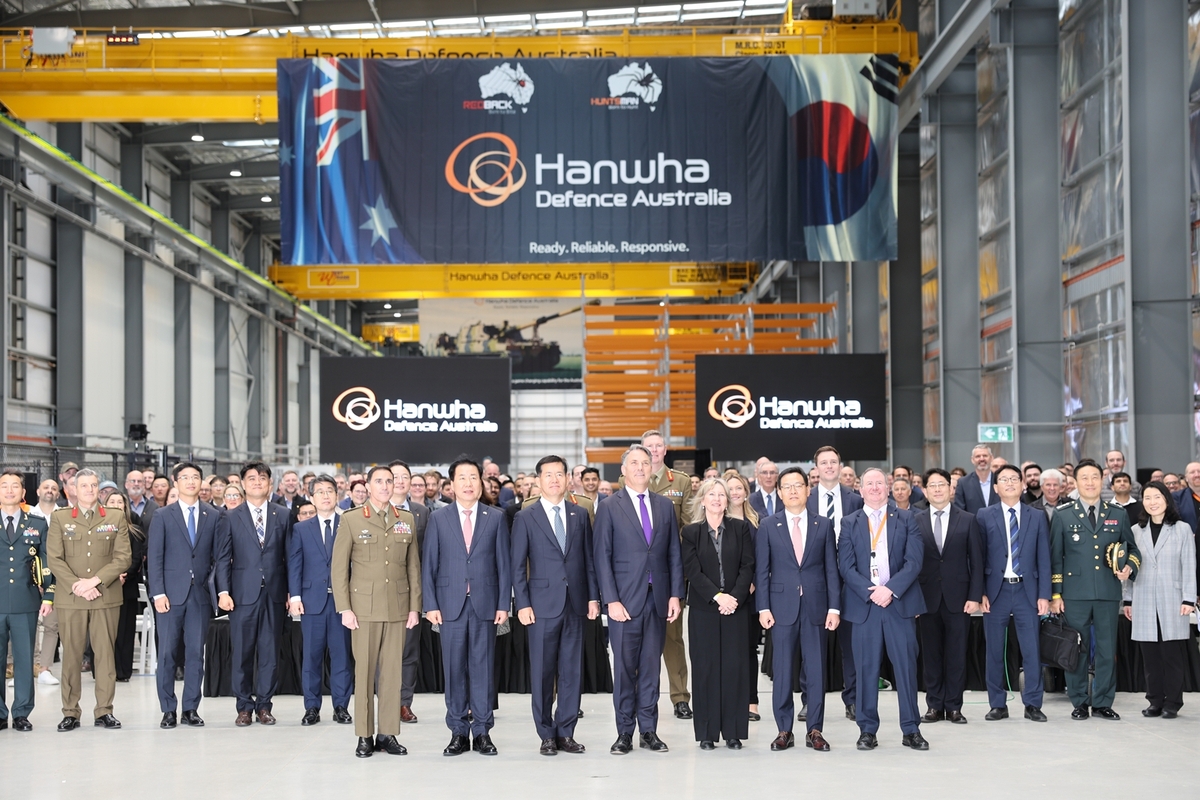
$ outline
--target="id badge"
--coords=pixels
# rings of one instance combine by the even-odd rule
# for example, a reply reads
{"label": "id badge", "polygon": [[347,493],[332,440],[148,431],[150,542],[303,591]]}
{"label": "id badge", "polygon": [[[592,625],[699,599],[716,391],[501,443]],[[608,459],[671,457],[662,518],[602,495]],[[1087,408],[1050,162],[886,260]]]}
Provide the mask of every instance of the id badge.
{"label": "id badge", "polygon": [[879,571],[877,565],[872,564],[871,569],[871,578],[873,581],[877,581],[879,577]]}

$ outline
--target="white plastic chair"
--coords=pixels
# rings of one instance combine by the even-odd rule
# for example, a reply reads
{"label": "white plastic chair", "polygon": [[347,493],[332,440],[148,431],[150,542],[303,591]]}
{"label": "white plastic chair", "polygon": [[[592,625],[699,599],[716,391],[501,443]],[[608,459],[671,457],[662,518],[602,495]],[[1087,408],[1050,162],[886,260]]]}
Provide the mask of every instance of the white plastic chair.
{"label": "white plastic chair", "polygon": [[157,652],[155,630],[155,619],[153,606],[149,603],[146,589],[143,584],[140,588],[140,599],[147,603],[143,613],[136,623],[136,632],[138,651],[135,666],[142,675],[156,675],[157,661]]}

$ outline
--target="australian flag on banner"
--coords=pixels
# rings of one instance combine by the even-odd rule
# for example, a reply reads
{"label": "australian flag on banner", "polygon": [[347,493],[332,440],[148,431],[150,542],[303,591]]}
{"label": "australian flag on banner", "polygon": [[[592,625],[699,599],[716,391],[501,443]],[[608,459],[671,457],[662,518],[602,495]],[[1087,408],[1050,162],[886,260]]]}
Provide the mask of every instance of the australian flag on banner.
{"label": "australian flag on banner", "polygon": [[357,59],[314,58],[311,69],[279,71],[279,108],[291,110],[290,116],[280,118],[281,235],[283,262],[295,264],[389,263],[418,263],[424,260],[406,240],[389,203],[374,139],[378,132],[367,90],[370,62]]}

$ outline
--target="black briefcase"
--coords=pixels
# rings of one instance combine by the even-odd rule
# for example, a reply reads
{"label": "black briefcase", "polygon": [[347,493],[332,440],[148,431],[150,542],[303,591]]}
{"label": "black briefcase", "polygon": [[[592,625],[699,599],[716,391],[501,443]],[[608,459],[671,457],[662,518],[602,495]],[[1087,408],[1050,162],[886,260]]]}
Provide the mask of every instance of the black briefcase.
{"label": "black briefcase", "polygon": [[1041,660],[1043,664],[1060,668],[1068,672],[1074,671],[1078,666],[1084,647],[1083,638],[1079,632],[1067,625],[1061,616],[1049,616],[1040,622],[1040,642]]}

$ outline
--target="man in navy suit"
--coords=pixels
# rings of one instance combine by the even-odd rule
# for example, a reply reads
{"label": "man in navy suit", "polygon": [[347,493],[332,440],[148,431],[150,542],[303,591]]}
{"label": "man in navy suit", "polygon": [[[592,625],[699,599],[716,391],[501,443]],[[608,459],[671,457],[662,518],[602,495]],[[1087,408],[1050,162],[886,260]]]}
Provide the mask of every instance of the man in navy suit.
{"label": "man in navy suit", "polygon": [[[410,492],[412,488],[412,478],[411,469],[405,461],[397,459],[389,462],[388,467],[393,475],[393,492],[391,503],[397,513],[402,510],[411,513],[414,518],[418,554],[423,546],[430,510],[421,502],[410,499]],[[417,723],[419,718],[411,711],[415,690],[417,670],[419,662],[421,625],[406,630],[403,660],[401,690],[401,722],[410,724]]]}
{"label": "man in navy suit", "polygon": [[208,582],[215,563],[214,546],[226,524],[222,513],[198,499],[203,476],[200,467],[190,462],[180,462],[171,472],[180,499],[154,514],[149,528],[147,547],[147,588],[157,613],[158,660],[156,677],[159,701],[163,716],[160,727],[166,729],[175,728],[178,722],[175,683],[178,649],[182,639],[184,656],[183,724],[197,728],[205,724],[196,712],[202,695],[204,649],[208,627],[213,614]]}
{"label": "man in navy suit", "polygon": [[336,512],[338,495],[335,479],[328,475],[321,475],[313,481],[312,499],[317,515],[294,525],[288,548],[289,613],[301,617],[303,648],[302,690],[304,695],[305,713],[301,721],[302,726],[314,725],[320,721],[325,653],[329,652],[331,697],[334,708],[333,720],[341,725],[354,722],[347,709],[353,690],[353,670],[350,659],[350,631],[343,626],[340,614],[336,612],[331,579],[331,561],[340,518]]}
{"label": "man in navy suit", "polygon": [[951,505],[950,474],[943,469],[935,468],[926,472],[924,480],[929,507],[915,513],[915,519],[924,541],[923,567],[919,579],[927,610],[918,619],[927,707],[924,722],[934,722],[945,719],[957,724],[967,723],[962,711],[970,615],[980,610],[984,585],[984,558],[981,538],[973,515]]}
{"label": "man in navy suit", "polygon": [[235,724],[239,727],[251,726],[255,717],[261,725],[274,725],[276,721],[272,713],[272,699],[278,688],[276,661],[288,597],[287,544],[291,529],[291,517],[287,508],[270,502],[271,474],[269,467],[261,462],[250,462],[241,469],[241,484],[247,500],[227,515],[227,524],[220,528],[217,543],[216,584],[219,608],[230,613],[230,633],[233,654],[232,679],[238,713]]}
{"label": "man in navy suit", "polygon": [[621,460],[625,486],[600,504],[595,519],[595,567],[601,595],[606,603],[614,664],[614,699],[618,737],[609,752],[620,756],[631,752],[635,720],[642,733],[640,747],[663,753],[669,748],[657,735],[660,660],[667,623],[679,618],[684,585],[679,536],[673,502],[649,490],[651,452],[642,445],[631,445]]}
{"label": "man in navy suit", "polygon": [[1025,677],[1023,696],[1026,719],[1043,723],[1047,718],[1042,711],[1043,683],[1039,646],[1040,631],[1039,616],[1049,613],[1051,591],[1050,538],[1045,514],[1019,502],[1024,487],[1021,471],[1015,466],[1006,464],[998,469],[995,478],[999,501],[976,514],[985,556],[985,594],[982,601],[987,648],[986,675],[990,709],[985,719],[992,721],[1007,718],[1006,693],[1008,688],[1018,686],[1017,676],[1010,676],[1006,682],[1004,653],[1010,616],[1015,622]]}
{"label": "man in navy suit", "polygon": [[[1199,542],[1200,540],[1200,462],[1191,462],[1186,465],[1184,474],[1185,486],[1172,494],[1175,504],[1182,520],[1188,524]],[[1197,577],[1200,578],[1200,559],[1197,559]]]}
{"label": "man in navy suit", "polygon": [[895,672],[903,745],[916,750],[928,750],[929,745],[919,731],[920,717],[917,701],[916,663],[918,650],[915,617],[925,612],[925,604],[917,580],[923,564],[923,540],[910,512],[888,505],[888,489],[884,473],[878,468],[868,468],[861,477],[864,507],[844,517],[838,555],[843,588],[842,616],[852,622],[856,671],[865,678],[857,683],[856,715],[861,734],[856,745],[858,750],[871,750],[877,746],[878,714],[878,676],[884,645]]}
{"label": "man in navy suit", "polygon": [[470,748],[486,756],[498,754],[489,732],[494,725],[493,704],[496,626],[507,621],[512,600],[511,560],[507,522],[503,510],[480,504],[482,474],[478,463],[462,458],[449,466],[456,501],[430,514],[422,557],[423,602],[427,620],[440,627],[445,685],[446,721],[453,738],[442,754],[453,757],[468,750],[468,733],[472,734]]}
{"label": "man in navy suit", "polygon": [[954,505],[972,514],[977,514],[982,508],[999,503],[1000,499],[994,484],[992,470],[993,454],[989,445],[979,444],[972,449],[971,459],[975,469],[973,473],[963,476],[958,482],[954,498]]}
{"label": "man in navy suit", "polygon": [[[562,457],[552,455],[542,458],[535,467],[541,499],[516,515],[512,533],[512,572],[518,618],[528,631],[534,724],[541,739],[541,755],[554,756],[560,750],[577,755],[586,751],[574,738],[582,690],[583,636],[584,620],[599,617],[599,594],[594,568],[591,525],[586,510],[567,499],[567,463]],[[551,714],[556,684],[558,703],[555,713]]]}
{"label": "man in navy suit", "polygon": [[830,748],[822,733],[824,714],[824,673],[827,631],[837,629],[840,619],[840,583],[832,521],[808,509],[808,482],[802,470],[792,467],[779,474],[778,488],[785,510],[760,522],[756,542],[756,603],[762,628],[773,629],[773,707],[779,734],[770,746],[774,752],[794,747],[793,724],[794,702],[790,679],[797,642],[805,655],[803,666],[805,685],[813,688],[806,717],[807,727],[806,746],[826,753]]}
{"label": "man in navy suit", "polygon": [[[822,446],[815,453],[814,460],[818,474],[818,483],[808,495],[807,510],[810,516],[823,516],[832,522],[834,532],[835,544],[839,541],[844,516],[863,507],[862,497],[840,482],[841,468],[840,453],[832,446]],[[841,695],[847,719],[855,720],[856,671],[854,661],[852,624],[843,618],[839,624],[837,640],[842,653],[843,689]],[[807,692],[801,699],[807,705]],[[802,672],[802,689],[806,688]],[[806,706],[800,713],[807,713]]]}
{"label": "man in navy suit", "polygon": [[776,489],[779,473],[777,465],[768,459],[761,459],[756,463],[755,474],[755,489],[749,497],[750,504],[758,513],[761,518],[769,517],[779,512],[781,508],[779,494]]}

